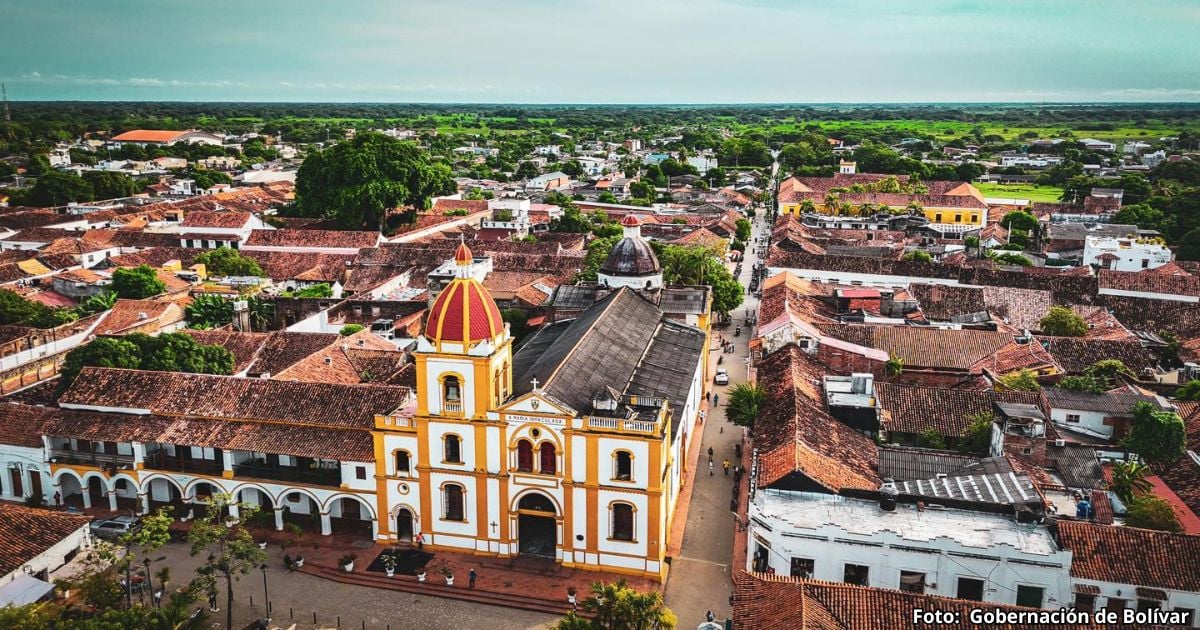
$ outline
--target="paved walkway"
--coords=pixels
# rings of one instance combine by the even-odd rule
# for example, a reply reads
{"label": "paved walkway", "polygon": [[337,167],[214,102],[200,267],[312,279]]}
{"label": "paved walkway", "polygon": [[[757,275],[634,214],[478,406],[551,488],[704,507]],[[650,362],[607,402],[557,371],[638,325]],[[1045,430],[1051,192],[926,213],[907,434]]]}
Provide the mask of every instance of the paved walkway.
{"label": "paved walkway", "polygon": [[[719,621],[732,615],[729,599],[732,593],[730,565],[734,552],[735,518],[730,506],[733,490],[733,477],[723,475],[722,462],[727,457],[733,466],[741,463],[735,457],[734,445],[742,441],[744,430],[726,421],[723,404],[729,387],[747,380],[748,343],[752,329],[744,323],[745,311],[757,311],[758,299],[748,294],[743,304],[733,313],[734,323],[729,329],[717,332],[736,345],[735,353],[716,355],[725,357],[720,366],[727,369],[731,378],[729,386],[713,386],[713,392],[722,400],[710,410],[700,445],[701,453],[691,494],[682,546],[673,561],[666,591],[666,603],[678,616],[680,628],[694,627],[705,621],[705,613],[711,609]],[[755,241],[766,232],[762,210],[754,223],[752,242],[748,246],[739,281],[748,287],[757,257],[754,253]],[[713,449],[714,474],[708,475],[707,450]],[[740,323],[743,333],[733,338],[734,327]],[[718,366],[714,359],[711,367],[713,373]]]}

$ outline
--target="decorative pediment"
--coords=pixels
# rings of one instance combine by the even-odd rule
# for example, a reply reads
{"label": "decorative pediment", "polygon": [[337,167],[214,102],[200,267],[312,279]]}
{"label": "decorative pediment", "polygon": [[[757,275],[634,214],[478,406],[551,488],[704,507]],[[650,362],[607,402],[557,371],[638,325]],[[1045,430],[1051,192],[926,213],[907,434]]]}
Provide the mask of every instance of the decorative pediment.
{"label": "decorative pediment", "polygon": [[531,391],[500,407],[497,411],[502,414],[526,414],[524,413],[578,417],[578,412],[570,406],[540,391]]}

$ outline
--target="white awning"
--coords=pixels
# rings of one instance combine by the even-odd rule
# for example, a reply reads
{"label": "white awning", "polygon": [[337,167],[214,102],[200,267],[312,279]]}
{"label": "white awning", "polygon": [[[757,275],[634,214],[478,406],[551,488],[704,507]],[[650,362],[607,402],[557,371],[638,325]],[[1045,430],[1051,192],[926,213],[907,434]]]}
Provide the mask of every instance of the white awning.
{"label": "white awning", "polygon": [[16,606],[21,606],[39,601],[55,589],[53,585],[28,575],[19,575],[10,582],[0,585],[0,607],[11,605]]}

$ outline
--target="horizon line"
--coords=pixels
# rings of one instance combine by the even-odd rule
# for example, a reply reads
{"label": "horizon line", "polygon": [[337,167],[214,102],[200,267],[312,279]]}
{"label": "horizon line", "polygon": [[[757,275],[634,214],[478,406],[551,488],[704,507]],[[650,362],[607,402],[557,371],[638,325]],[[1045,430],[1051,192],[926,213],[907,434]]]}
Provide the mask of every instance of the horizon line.
{"label": "horizon line", "polygon": [[182,104],[243,104],[266,105],[270,104],[329,105],[391,105],[414,106],[499,106],[516,107],[521,106],[564,107],[668,107],[677,106],[700,107],[743,106],[761,107],[766,106],[807,107],[852,106],[970,106],[998,105],[1017,106],[1139,105],[1143,106],[1186,105],[1200,106],[1200,100],[1163,101],[1082,100],[1050,101],[839,101],[767,101],[655,102],[552,102],[487,101],[387,101],[365,100],[259,100],[252,99],[234,100],[131,99],[90,100],[74,99],[57,99],[17,100],[9,99],[8,104],[78,104],[139,103]]}

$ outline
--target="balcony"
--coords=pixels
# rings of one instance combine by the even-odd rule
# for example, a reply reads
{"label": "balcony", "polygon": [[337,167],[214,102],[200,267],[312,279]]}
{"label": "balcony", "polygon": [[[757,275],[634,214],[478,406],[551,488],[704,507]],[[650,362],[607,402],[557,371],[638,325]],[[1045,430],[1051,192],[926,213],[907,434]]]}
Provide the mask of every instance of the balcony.
{"label": "balcony", "polygon": [[132,467],[134,460],[134,456],[111,453],[98,453],[90,451],[67,449],[51,449],[49,456],[60,464],[75,465],[82,465],[94,467]]}
{"label": "balcony", "polygon": [[463,413],[463,405],[462,401],[456,400],[447,400],[443,402],[443,409],[448,413]]}
{"label": "balcony", "polygon": [[144,467],[150,469],[171,472],[220,477],[223,472],[223,466],[219,453],[216,460],[197,459],[168,455],[166,451],[160,451],[147,452]]}
{"label": "balcony", "polygon": [[293,466],[274,466],[257,461],[236,465],[234,471],[235,477],[248,477],[266,480],[294,482],[311,485],[330,486],[337,487],[341,485],[341,468],[304,468]]}
{"label": "balcony", "polygon": [[617,418],[588,416],[586,420],[587,428],[614,431],[654,434],[659,432],[659,423],[651,420],[627,419]]}

